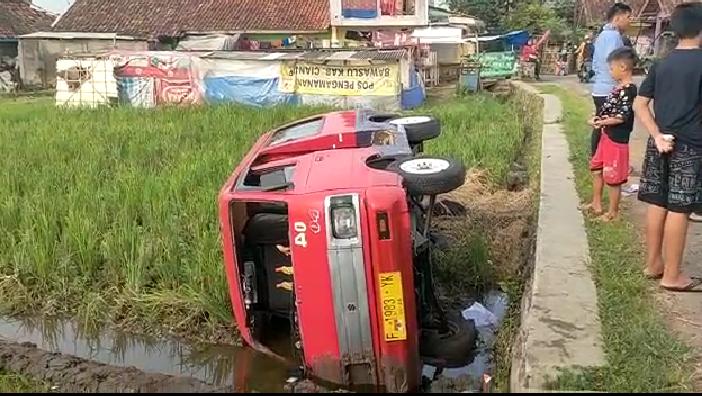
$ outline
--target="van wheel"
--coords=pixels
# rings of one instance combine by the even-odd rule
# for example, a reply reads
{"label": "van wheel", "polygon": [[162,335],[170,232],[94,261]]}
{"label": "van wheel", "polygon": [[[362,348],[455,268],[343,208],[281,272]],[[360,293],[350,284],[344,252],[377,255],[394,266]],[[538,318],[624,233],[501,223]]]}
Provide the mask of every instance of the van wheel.
{"label": "van wheel", "polygon": [[474,357],[473,353],[475,349],[477,333],[473,320],[466,320],[459,314],[453,314],[447,320],[447,331],[432,328],[422,329],[420,344],[420,355],[425,363],[440,367],[451,368],[462,367],[470,364]]}
{"label": "van wheel", "polygon": [[390,123],[403,126],[407,137],[409,145],[414,145],[419,144],[425,141],[433,139],[439,136],[441,132],[441,127],[439,121],[433,117],[425,116],[408,116],[390,121]]}
{"label": "van wheel", "polygon": [[425,195],[429,196],[447,193],[452,191],[461,186],[465,183],[466,174],[466,170],[461,162],[451,159],[425,156],[425,157],[410,158],[398,160],[390,167],[402,176],[405,187],[410,195]]}

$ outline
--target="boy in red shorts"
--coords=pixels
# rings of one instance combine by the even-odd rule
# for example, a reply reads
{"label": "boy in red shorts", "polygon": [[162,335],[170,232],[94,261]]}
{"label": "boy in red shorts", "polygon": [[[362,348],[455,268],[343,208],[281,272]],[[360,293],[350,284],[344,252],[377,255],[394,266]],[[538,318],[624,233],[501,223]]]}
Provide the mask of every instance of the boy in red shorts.
{"label": "boy in red shorts", "polygon": [[[596,128],[600,128],[602,133],[595,153],[589,166],[593,176],[593,195],[592,202],[584,208],[604,221],[610,221],[618,217],[621,194],[621,186],[627,182],[629,174],[629,139],[634,123],[633,101],[637,95],[637,89],[632,80],[633,68],[636,62],[636,55],[630,47],[623,47],[613,51],[608,57],[608,61],[612,77],[617,81],[617,85],[606,99],[600,111],[589,123]],[[608,187],[609,193],[609,208],[607,213],[603,214],[602,200],[605,183]]]}

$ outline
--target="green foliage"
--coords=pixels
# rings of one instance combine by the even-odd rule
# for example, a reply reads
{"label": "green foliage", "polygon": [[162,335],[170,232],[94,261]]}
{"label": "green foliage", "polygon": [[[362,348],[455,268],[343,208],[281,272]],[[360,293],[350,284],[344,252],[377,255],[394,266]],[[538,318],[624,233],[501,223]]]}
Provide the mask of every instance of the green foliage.
{"label": "green foliage", "polygon": [[507,8],[505,6],[508,0],[449,0],[449,5],[451,10],[459,13],[474,16],[486,23],[488,30],[499,31],[501,27],[501,22],[502,16]]}
{"label": "green foliage", "polygon": [[520,30],[525,29],[532,33],[543,33],[549,29],[554,36],[563,33],[567,28],[564,19],[558,15],[555,9],[541,3],[537,0],[521,3],[511,12],[503,17],[502,24],[506,30]]}

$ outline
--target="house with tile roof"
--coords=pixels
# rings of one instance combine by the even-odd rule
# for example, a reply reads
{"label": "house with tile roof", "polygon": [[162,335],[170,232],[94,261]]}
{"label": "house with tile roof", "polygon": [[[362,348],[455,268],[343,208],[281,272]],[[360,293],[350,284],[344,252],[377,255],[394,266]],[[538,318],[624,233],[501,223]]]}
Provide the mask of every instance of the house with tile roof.
{"label": "house with tile roof", "polygon": [[39,31],[50,29],[56,15],[51,14],[37,7],[33,6],[30,0],[0,0],[0,58],[15,58],[17,55],[17,48],[18,36]]}
{"label": "house with tile roof", "polygon": [[60,18],[54,26],[54,31],[69,32],[118,33],[153,40],[166,41],[194,35],[215,34],[227,34],[266,35],[318,35],[331,34],[331,40],[342,39],[344,31],[353,30],[368,31],[383,28],[407,28],[429,25],[429,0],[168,0],[77,0]]}
{"label": "house with tile roof", "polygon": [[187,34],[224,33],[317,33],[326,32],[330,29],[329,0],[158,0],[78,0],[60,17],[54,27],[54,31],[68,32],[116,33],[151,39],[170,37],[181,37]]}
{"label": "house with tile roof", "polygon": [[[49,32],[23,36],[21,47],[27,49],[25,66],[22,80],[30,85],[51,85],[55,78],[52,64],[57,57],[78,52],[94,52],[115,49],[184,50],[262,50],[329,47],[342,45],[348,31],[372,31],[378,29],[405,29],[429,24],[429,0],[119,0],[75,0],[73,4],[58,18]],[[197,47],[212,39],[222,43],[220,48]],[[43,59],[31,60],[42,54]]]}

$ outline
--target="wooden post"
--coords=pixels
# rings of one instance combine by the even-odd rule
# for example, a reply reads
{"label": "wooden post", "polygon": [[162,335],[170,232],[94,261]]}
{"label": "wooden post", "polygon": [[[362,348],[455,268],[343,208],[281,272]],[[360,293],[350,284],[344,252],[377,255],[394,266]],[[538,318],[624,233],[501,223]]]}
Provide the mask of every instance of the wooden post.
{"label": "wooden post", "polygon": [[331,35],[331,48],[339,48],[343,47],[343,45],[345,38],[345,29],[341,27],[337,26],[333,26],[332,28]]}
{"label": "wooden post", "polygon": [[654,37],[654,57],[657,57],[660,49],[660,39],[662,20],[662,16],[660,11],[659,11],[656,16],[656,23]]}

